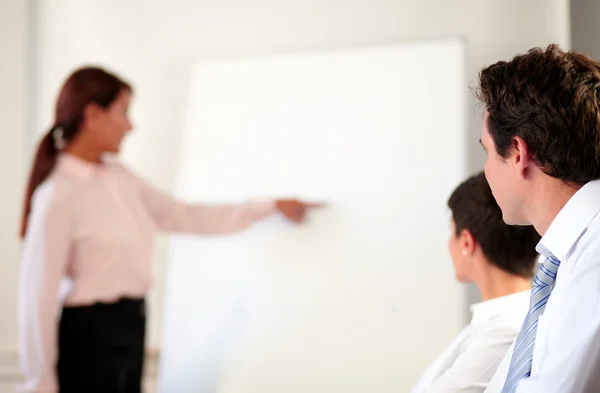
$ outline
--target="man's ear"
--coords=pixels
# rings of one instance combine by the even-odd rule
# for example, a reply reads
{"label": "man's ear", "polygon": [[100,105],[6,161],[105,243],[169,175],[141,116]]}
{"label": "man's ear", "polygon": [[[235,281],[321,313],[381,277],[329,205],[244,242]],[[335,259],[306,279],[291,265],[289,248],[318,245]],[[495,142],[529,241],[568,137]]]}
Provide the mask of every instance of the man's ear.
{"label": "man's ear", "polygon": [[527,143],[519,136],[512,137],[510,152],[509,150],[509,157],[507,158],[515,169],[519,177],[524,178],[533,162]]}

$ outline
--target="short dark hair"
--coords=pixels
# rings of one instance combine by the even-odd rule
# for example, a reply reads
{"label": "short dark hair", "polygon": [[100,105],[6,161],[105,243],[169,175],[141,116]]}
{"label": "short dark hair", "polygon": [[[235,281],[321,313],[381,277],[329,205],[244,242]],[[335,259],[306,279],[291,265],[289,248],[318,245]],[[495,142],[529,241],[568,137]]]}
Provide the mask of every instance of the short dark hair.
{"label": "short dark hair", "polygon": [[532,226],[511,226],[506,224],[503,219],[502,212],[495,199],[483,172],[479,172],[461,183],[453,192],[448,201],[448,205],[452,213],[457,237],[465,229],[469,231],[481,247],[484,254],[490,263],[509,273],[524,277],[531,277],[538,254],[535,248],[540,239],[539,235]]}
{"label": "short dark hair", "polygon": [[535,48],[508,61],[500,61],[482,70],[479,77],[479,84],[476,94],[485,106],[489,114],[488,128],[499,155],[506,158],[513,139],[517,135],[525,141],[534,160],[547,175],[575,184],[581,185],[600,178],[600,63],[581,53],[563,51],[553,43],[545,49]]}

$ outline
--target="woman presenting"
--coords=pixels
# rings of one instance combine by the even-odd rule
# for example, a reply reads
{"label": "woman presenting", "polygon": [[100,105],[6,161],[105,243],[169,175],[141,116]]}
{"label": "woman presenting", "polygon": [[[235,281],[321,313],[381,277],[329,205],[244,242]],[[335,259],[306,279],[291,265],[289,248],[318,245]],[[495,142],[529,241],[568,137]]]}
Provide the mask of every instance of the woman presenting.
{"label": "woman presenting", "polygon": [[[21,233],[24,243],[19,286],[19,346],[22,371],[25,377],[22,391],[30,393],[63,393],[80,392],[140,393],[144,354],[145,310],[144,299],[150,287],[153,241],[156,231],[214,234],[240,231],[256,221],[278,212],[293,222],[301,222],[307,210],[315,206],[296,200],[272,200],[225,206],[190,205],[176,201],[156,190],[106,153],[117,153],[124,138],[132,127],[127,114],[132,90],[126,82],[100,68],[84,68],[76,71],[67,79],[58,97],[54,125],[41,141],[34,162],[26,194]],[[62,277],[68,277],[73,283],[62,304],[62,311],[58,306],[59,288]]]}

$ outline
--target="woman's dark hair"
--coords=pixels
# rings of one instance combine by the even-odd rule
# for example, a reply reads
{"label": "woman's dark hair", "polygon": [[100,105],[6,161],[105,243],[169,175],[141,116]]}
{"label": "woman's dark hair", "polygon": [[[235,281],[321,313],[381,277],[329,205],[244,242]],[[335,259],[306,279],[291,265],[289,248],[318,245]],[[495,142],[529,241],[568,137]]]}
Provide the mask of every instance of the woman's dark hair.
{"label": "woman's dark hair", "polygon": [[530,278],[533,274],[537,254],[536,246],[540,239],[539,235],[532,226],[509,226],[503,220],[502,212],[495,199],[483,172],[481,172],[472,176],[460,184],[453,192],[448,201],[448,205],[452,212],[452,216],[455,223],[455,235],[459,236],[463,230],[468,230],[479,244],[488,261],[499,268],[514,275]]}
{"label": "woman's dark hair", "polygon": [[58,97],[56,104],[54,124],[42,139],[39,144],[31,170],[25,196],[20,235],[23,239],[27,230],[27,223],[31,208],[32,196],[39,185],[45,181],[52,171],[55,165],[60,148],[59,143],[69,143],[77,134],[81,126],[85,109],[88,104],[94,103],[104,108],[109,107],[124,89],[131,91],[130,85],[116,76],[98,67],[85,67],[77,70],[70,75],[63,85]]}

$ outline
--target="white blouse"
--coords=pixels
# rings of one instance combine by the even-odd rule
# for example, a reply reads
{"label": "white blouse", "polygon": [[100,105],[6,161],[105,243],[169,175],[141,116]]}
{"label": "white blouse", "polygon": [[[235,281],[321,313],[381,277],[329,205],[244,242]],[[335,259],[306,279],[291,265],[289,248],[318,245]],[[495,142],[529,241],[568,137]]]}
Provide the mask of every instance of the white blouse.
{"label": "white blouse", "polygon": [[448,347],[426,371],[411,391],[411,393],[483,393],[492,377],[518,334],[528,310],[529,304],[530,291],[528,290],[481,302],[472,306],[472,319],[470,324],[464,328]]}
{"label": "white blouse", "polygon": [[274,201],[249,202],[245,204],[212,206],[181,203],[157,191],[116,161],[107,159],[101,164],[88,163],[71,155],[62,154],[51,176],[34,192],[21,261],[18,303],[19,345],[21,366],[25,379],[23,392],[57,392],[55,369],[57,360],[58,328],[61,307],[57,307],[61,282],[66,277],[72,284],[64,298],[64,305],[71,306],[115,301],[122,297],[144,297],[150,288],[153,241],[156,231],[198,233],[230,233],[244,229],[254,222],[276,211]]}

